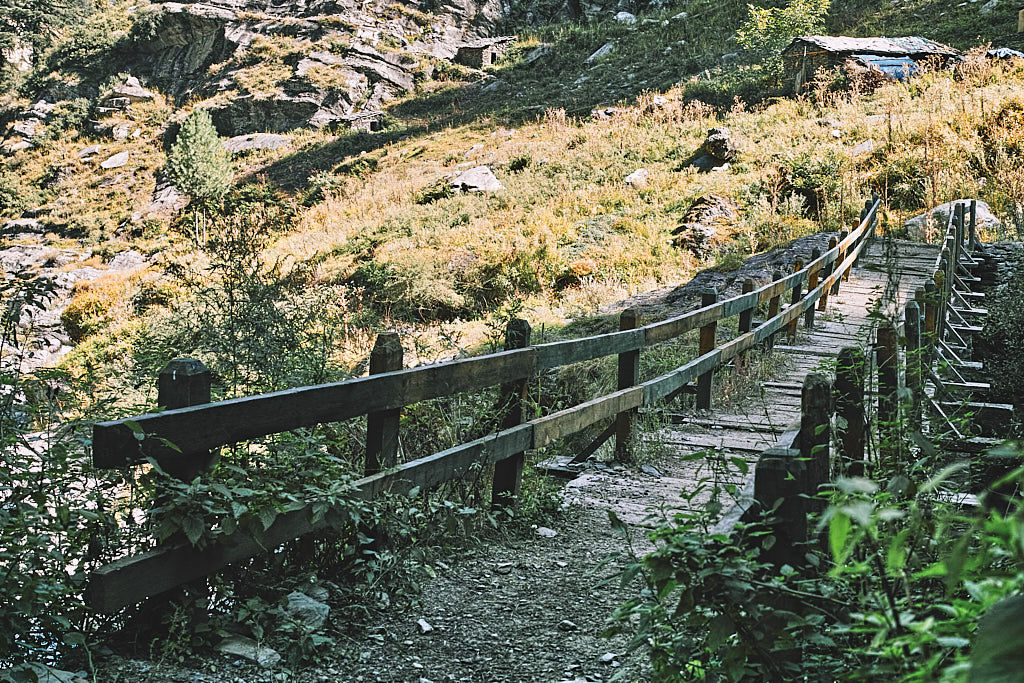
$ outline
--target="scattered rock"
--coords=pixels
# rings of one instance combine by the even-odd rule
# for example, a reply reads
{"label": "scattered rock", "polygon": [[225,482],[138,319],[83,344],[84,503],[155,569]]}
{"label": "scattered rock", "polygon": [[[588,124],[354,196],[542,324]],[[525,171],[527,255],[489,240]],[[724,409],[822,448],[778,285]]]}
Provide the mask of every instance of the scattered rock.
{"label": "scattered rock", "polygon": [[128,250],[114,255],[108,264],[108,269],[111,271],[123,272],[137,270],[147,265],[148,262],[145,256],[138,252],[133,250]]}
{"label": "scattered rock", "polygon": [[722,162],[730,161],[735,158],[739,150],[732,138],[731,133],[727,128],[722,127],[710,129],[706,138],[701,146],[701,150],[704,154],[712,157]]}
{"label": "scattered rock", "polygon": [[4,236],[9,236],[19,234],[45,234],[47,226],[36,218],[20,218],[7,221],[0,230],[0,234]]}
{"label": "scattered rock", "polygon": [[578,625],[570,620],[566,619],[561,621],[558,625],[558,629],[565,632],[576,631],[579,629]]}
{"label": "scattered rock", "polygon": [[557,536],[557,531],[547,527],[540,526],[536,528],[535,533],[539,536],[547,538],[552,538]]}
{"label": "scattered rock", "polygon": [[983,15],[990,15],[997,9],[999,4],[999,0],[990,0],[980,8],[980,13]]}
{"label": "scattered rock", "polygon": [[186,207],[189,200],[187,196],[181,193],[166,177],[158,176],[156,186],[150,202],[141,209],[132,214],[131,221],[136,222],[143,219],[161,216],[173,216]]}
{"label": "scattered rock", "polygon": [[719,231],[714,225],[736,221],[739,216],[738,209],[731,199],[712,194],[698,197],[683,216],[680,226],[673,231],[673,246],[691,251],[698,256],[706,255],[719,237]]}
{"label": "scattered rock", "polygon": [[417,622],[420,629],[421,634],[426,634],[430,633],[434,631],[434,627],[424,619],[420,618]]}
{"label": "scattered rock", "polygon": [[551,54],[552,50],[551,45],[545,44],[534,48],[525,55],[522,60],[522,64],[532,64],[546,57]]}
{"label": "scattered rock", "polygon": [[286,600],[285,613],[291,618],[299,622],[305,631],[312,632],[321,628],[327,620],[330,610],[329,605],[314,599],[301,592],[295,591],[287,595]]}
{"label": "scattered rock", "polygon": [[870,154],[874,152],[877,146],[875,140],[870,138],[857,144],[851,150],[854,155],[866,154]]}
{"label": "scattered rock", "polygon": [[842,137],[842,133],[841,130],[837,129],[833,129],[829,132],[831,136],[836,139],[840,139]]}
{"label": "scattered rock", "polygon": [[[944,234],[953,205],[965,201],[969,203],[969,199],[959,199],[939,205],[930,210],[909,219],[904,223],[904,227],[911,239],[924,240],[930,236],[935,237]],[[976,222],[978,229],[997,230],[1003,225],[1000,220],[993,215],[987,203],[978,199],[976,209]]]}
{"label": "scattered rock", "polygon": [[734,52],[730,53],[722,54],[721,60],[723,65],[729,65],[734,64],[740,61],[740,56],[738,52]]}
{"label": "scattered rock", "polygon": [[684,20],[688,18],[688,12],[684,11],[672,16],[671,19],[676,21],[683,20]]}
{"label": "scattered rock", "polygon": [[216,647],[218,652],[250,660],[265,668],[273,667],[281,661],[281,655],[272,648],[261,646],[253,639],[239,635],[232,635],[221,641]]}
{"label": "scattered rock", "polygon": [[6,153],[12,154],[32,148],[34,145],[30,142],[23,140],[8,142],[4,143],[3,147]]}
{"label": "scattered rock", "polygon": [[586,59],[584,61],[585,64],[591,64],[600,60],[611,53],[614,49],[614,44],[610,42],[604,45],[593,53]]}
{"label": "scattered rock", "polygon": [[128,99],[132,103],[153,101],[155,94],[143,87],[136,76],[129,76],[123,83],[113,86],[112,90],[113,92],[112,97]]}
{"label": "scattered rock", "polygon": [[654,467],[649,465],[642,465],[640,470],[644,473],[657,478],[661,478],[662,475],[660,471]]}
{"label": "scattered rock", "polygon": [[617,659],[617,654],[609,652],[604,654],[600,658],[600,662],[605,664],[609,664]]}
{"label": "scattered rock", "polygon": [[95,145],[91,145],[84,148],[77,153],[78,158],[84,161],[86,161],[90,159],[101,151],[101,146],[97,144]]}
{"label": "scattered rock", "polygon": [[450,181],[451,186],[458,191],[465,192],[495,192],[505,189],[487,166],[478,166],[462,172],[453,177]]}
{"label": "scattered rock", "polygon": [[108,170],[125,166],[128,162],[130,157],[130,152],[127,150],[115,154],[108,158],[100,164],[101,168]]}
{"label": "scattered rock", "polygon": [[629,12],[621,11],[614,15],[614,19],[618,22],[629,25],[634,25],[637,21],[636,16]]}
{"label": "scattered rock", "polygon": [[842,122],[837,119],[831,118],[822,118],[816,120],[816,124],[821,127],[826,128],[842,128]]}
{"label": "scattered rock", "polygon": [[33,117],[17,121],[12,124],[10,128],[11,132],[28,139],[34,138],[40,131],[41,126],[43,125],[42,121],[38,118]]}
{"label": "scattered rock", "polygon": [[284,135],[268,133],[255,133],[232,137],[223,141],[223,145],[225,149],[234,154],[246,151],[265,149],[274,150],[287,147],[291,144],[290,139]]}
{"label": "scattered rock", "polygon": [[622,111],[619,107],[602,107],[593,109],[591,113],[592,116],[597,119],[611,119]]}
{"label": "scattered rock", "polygon": [[647,186],[649,179],[649,171],[645,169],[638,169],[624,178],[624,183],[638,189]]}

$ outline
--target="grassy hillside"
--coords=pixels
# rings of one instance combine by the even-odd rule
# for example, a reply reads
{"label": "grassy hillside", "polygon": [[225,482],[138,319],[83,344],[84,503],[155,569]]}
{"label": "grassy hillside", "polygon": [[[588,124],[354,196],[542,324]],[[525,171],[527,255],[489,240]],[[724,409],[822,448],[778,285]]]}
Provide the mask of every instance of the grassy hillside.
{"label": "grassy hillside", "polygon": [[[483,76],[453,67],[391,108],[386,128],[377,133],[297,131],[286,149],[245,153],[236,158],[239,209],[211,229],[257,232],[264,278],[293,287],[290,301],[308,302],[310,291],[333,302],[330,317],[333,362],[343,368],[363,360],[376,330],[400,326],[423,361],[482,343],[513,313],[550,329],[637,292],[682,283],[703,267],[733,265],[739,258],[819,229],[840,229],[853,221],[869,187],[887,196],[895,226],[903,216],[953,197],[979,194],[1002,210],[1020,199],[1010,152],[984,133],[994,114],[1014,100],[1022,79],[1017,67],[975,61],[955,74],[941,73],[866,94],[839,89],[796,100],[774,97],[772,77],[738,51],[733,35],[745,14],[745,3],[692,0],[639,16],[635,25],[605,19],[523,30],[515,47]],[[148,202],[165,157],[166,124],[184,114],[163,98],[132,110],[130,125],[139,132],[125,142],[111,142],[76,125],[71,114],[36,148],[0,159],[1,210],[6,218],[42,204],[53,244],[91,246],[103,259],[131,247],[154,257],[151,276],[80,286],[72,311],[84,342],[68,362],[75,373],[129,358],[129,372],[150,372],[167,354],[195,352],[196,338],[166,332],[195,308],[196,292],[224,278],[215,240],[204,253],[191,242],[191,216],[176,220],[132,220],[132,214]],[[985,16],[974,3],[950,9],[944,2],[837,3],[828,21],[838,33],[922,34],[965,47],[1006,35],[1015,28],[1015,13],[1002,6]],[[698,254],[673,246],[672,233],[693,201],[709,193],[728,198],[738,205],[741,217],[724,226],[712,253]],[[725,125],[743,150],[727,172],[700,174],[688,166],[709,128]],[[507,189],[488,195],[453,195],[445,189],[448,175],[476,165],[488,165]],[[90,24],[115,26],[113,45],[132,25],[126,7],[115,4]],[[102,172],[96,162],[122,149],[132,151],[128,167]],[[54,57],[55,72],[33,76],[35,80],[76,77]],[[629,186],[623,179],[640,168],[650,173],[646,187]],[[91,161],[78,160],[78,150],[99,143],[103,153]],[[607,43],[614,47],[603,59],[586,60]],[[1017,119],[1004,117],[998,125],[1015,129]],[[874,151],[852,151],[868,139]],[[68,54],[71,46],[58,44],[53,54]],[[594,107],[612,108],[595,118]]]}

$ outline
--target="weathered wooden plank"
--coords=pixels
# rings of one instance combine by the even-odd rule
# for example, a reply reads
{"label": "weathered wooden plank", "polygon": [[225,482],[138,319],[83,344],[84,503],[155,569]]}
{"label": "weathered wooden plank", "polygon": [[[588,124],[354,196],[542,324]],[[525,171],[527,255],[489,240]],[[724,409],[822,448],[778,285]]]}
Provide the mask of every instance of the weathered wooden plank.
{"label": "weathered wooden plank", "polygon": [[568,409],[528,422],[533,428],[533,448],[540,448],[554,441],[579,431],[596,422],[613,417],[620,412],[641,406],[644,402],[643,386],[635,386],[609,394]]}
{"label": "weathered wooden plank", "polygon": [[[94,428],[93,445],[95,467],[119,467],[144,461],[147,456],[171,463],[181,455],[166,443],[173,444],[184,453],[193,453],[236,442],[321,423],[344,420],[371,412],[399,408],[416,402],[530,377],[536,366],[536,350],[529,348],[376,375],[347,381],[264,394],[97,424]],[[133,423],[147,436],[140,444],[129,423]]]}
{"label": "weathered wooden plank", "polygon": [[537,370],[543,370],[641,349],[645,344],[645,335],[643,329],[634,329],[577,339],[541,344],[534,347],[537,353]]}

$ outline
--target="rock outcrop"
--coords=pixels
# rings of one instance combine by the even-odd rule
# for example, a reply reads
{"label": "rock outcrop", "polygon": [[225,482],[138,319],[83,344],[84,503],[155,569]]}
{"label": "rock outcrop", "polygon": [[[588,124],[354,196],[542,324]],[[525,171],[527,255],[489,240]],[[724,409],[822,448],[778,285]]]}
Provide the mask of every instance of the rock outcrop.
{"label": "rock outcrop", "polygon": [[[431,69],[424,58],[453,59],[462,44],[495,33],[504,14],[500,0],[447,0],[430,14],[394,11],[394,4],[383,0],[360,3],[355,0],[301,0],[279,3],[268,0],[215,0],[200,4],[167,2],[150,9],[146,24],[150,30],[136,34],[142,66],[163,89],[180,98],[202,96],[221,135],[232,136],[260,132],[279,133],[302,127],[350,126],[368,129],[385,103],[411,90]],[[247,69],[259,68],[260,57],[244,57],[258,47],[290,41],[319,47],[283,56],[278,67],[292,70],[290,75],[256,86],[245,78]],[[228,66],[212,75],[209,71],[213,64]]]}

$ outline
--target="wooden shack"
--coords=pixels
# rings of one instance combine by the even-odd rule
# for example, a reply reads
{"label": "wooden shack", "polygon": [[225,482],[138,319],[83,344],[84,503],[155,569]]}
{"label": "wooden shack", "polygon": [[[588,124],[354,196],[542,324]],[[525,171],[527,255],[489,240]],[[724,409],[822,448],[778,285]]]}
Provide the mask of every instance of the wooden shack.
{"label": "wooden shack", "polygon": [[794,92],[798,93],[813,79],[819,70],[839,67],[851,60],[858,62],[867,68],[880,71],[890,77],[899,78],[903,75],[912,75],[920,70],[919,63],[928,59],[945,59],[960,54],[954,48],[920,37],[887,38],[883,37],[863,38],[854,38],[842,36],[799,36],[782,53],[785,81],[793,84]]}
{"label": "wooden shack", "polygon": [[484,68],[492,65],[515,40],[515,36],[500,36],[479,39],[467,42],[460,45],[455,56],[455,63],[474,68]]}

